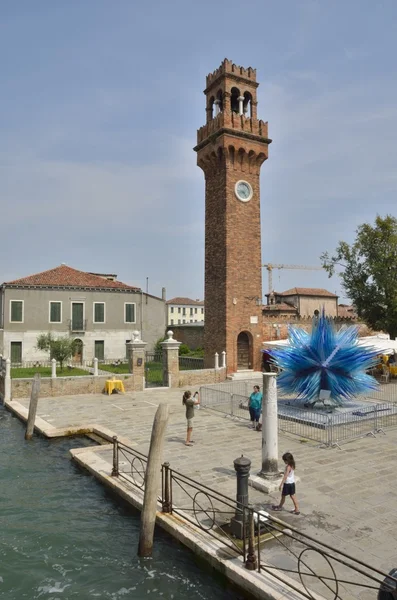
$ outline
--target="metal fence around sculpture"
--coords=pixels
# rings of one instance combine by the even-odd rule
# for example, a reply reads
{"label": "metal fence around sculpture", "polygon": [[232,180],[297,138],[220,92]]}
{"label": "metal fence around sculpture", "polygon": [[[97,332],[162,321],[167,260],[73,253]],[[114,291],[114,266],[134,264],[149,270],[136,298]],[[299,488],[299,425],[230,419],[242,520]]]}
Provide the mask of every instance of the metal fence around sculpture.
{"label": "metal fence around sculpture", "polygon": [[[318,592],[322,598],[345,600],[363,598],[362,594],[376,594],[381,588],[384,593],[396,594],[397,580],[394,575],[383,571],[300,531],[256,506],[245,505],[171,468],[169,462],[161,465],[161,490],[158,499],[163,514],[176,514],[180,520],[200,529],[203,534],[212,538],[226,550],[229,557],[241,557],[243,565],[250,571],[258,571],[258,576],[273,577],[302,598],[313,600]],[[117,437],[113,437],[113,463],[112,476],[120,479],[144,493],[147,456],[119,441]],[[232,520],[237,518],[242,525],[241,539],[235,537],[231,525]]]}
{"label": "metal fence around sculpture", "polygon": [[[314,410],[304,410],[289,403],[285,402],[280,407],[278,418],[278,431],[316,442],[320,445],[332,447],[339,446],[345,442],[369,435],[374,436],[378,434],[384,435],[386,430],[397,426],[397,404],[391,403],[368,403],[368,406],[363,406],[340,413],[332,413],[328,414]],[[253,385],[251,380],[248,382],[230,382],[226,384],[202,386],[200,392],[201,406],[221,413],[226,417],[249,421],[248,399]],[[232,390],[244,391],[244,396]],[[289,400],[282,396],[283,400]]]}

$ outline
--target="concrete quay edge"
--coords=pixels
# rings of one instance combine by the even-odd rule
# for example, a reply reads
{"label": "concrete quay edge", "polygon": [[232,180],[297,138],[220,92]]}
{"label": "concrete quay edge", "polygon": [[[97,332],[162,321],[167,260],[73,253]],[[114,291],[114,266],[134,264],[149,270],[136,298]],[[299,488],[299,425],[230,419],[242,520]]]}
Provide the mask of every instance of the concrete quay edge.
{"label": "concrete quay edge", "polygon": [[[179,515],[163,513],[159,502],[156,518],[156,524],[216,569],[241,590],[257,600],[302,600],[305,596],[285,585],[276,578],[269,574],[264,575],[255,571],[250,571],[245,568],[242,557],[223,545],[219,540],[207,535],[198,527],[185,520]],[[108,462],[96,455],[98,448],[82,448],[69,450],[72,457],[78,465],[91,473],[102,483],[138,510],[142,511],[143,499],[143,491],[128,486],[118,478],[111,476]],[[283,580],[291,582],[295,587],[304,591],[303,587],[282,573]],[[315,600],[325,600],[322,596],[311,592]]]}
{"label": "concrete quay edge", "polygon": [[[264,575],[255,571],[250,571],[245,568],[242,558],[213,537],[204,534],[200,528],[193,525],[178,515],[162,513],[159,503],[155,523],[197,555],[202,558],[241,590],[257,600],[302,600],[306,597],[303,586],[291,579],[283,573],[279,573],[285,582],[289,581],[295,588],[302,590],[303,594],[289,587],[270,574]],[[96,446],[95,451],[90,447],[75,448],[70,450],[71,458],[81,467],[88,471],[103,484],[138,510],[142,511],[143,499],[143,492],[133,487],[129,487],[118,478],[111,476],[109,463],[100,457],[97,453],[109,449],[115,433],[107,428],[96,424],[86,424],[72,427],[56,428],[40,417],[36,417],[34,431],[48,438],[70,437],[76,435],[96,434],[110,443]],[[28,416],[28,409],[16,400],[10,400],[3,405],[22,421],[26,423]],[[117,436],[117,440],[131,447],[135,446],[131,440],[123,436]],[[311,591],[314,600],[325,600],[324,597]]]}

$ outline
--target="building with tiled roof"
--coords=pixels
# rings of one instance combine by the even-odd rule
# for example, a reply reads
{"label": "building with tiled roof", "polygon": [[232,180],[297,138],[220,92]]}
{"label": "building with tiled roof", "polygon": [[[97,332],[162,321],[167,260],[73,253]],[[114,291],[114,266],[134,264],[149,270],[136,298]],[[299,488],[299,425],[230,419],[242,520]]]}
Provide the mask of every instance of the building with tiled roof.
{"label": "building with tiled roof", "polygon": [[341,318],[345,318],[355,320],[359,319],[358,318],[356,308],[352,305],[343,304],[339,304],[338,307],[338,316]]}
{"label": "building with tiled roof", "polygon": [[53,288],[112,290],[119,290],[135,292],[141,289],[137,287],[128,285],[117,280],[117,275],[102,275],[81,271],[68,266],[65,263],[52,269],[2,284],[12,288]]}
{"label": "building with tiled roof", "polygon": [[287,316],[294,314],[299,317],[311,317],[324,309],[326,314],[331,317],[338,317],[338,295],[321,288],[305,288],[295,287],[282,292],[273,292],[267,295],[267,304],[263,310],[263,314],[276,314],[277,310],[279,315]]}
{"label": "building with tiled roof", "polygon": [[167,320],[168,326],[176,325],[204,323],[204,301],[198,299],[194,300],[187,297],[176,297],[167,301]]}
{"label": "building with tiled roof", "polygon": [[[284,297],[297,295],[301,296],[316,297],[337,297],[337,295],[324,289],[320,288],[299,288],[295,287],[283,292],[277,294]],[[276,292],[273,293],[276,294]]]}
{"label": "building with tiled roof", "polygon": [[113,274],[85,272],[63,264],[52,269],[3,283],[0,287],[0,351],[5,358],[10,357],[13,363],[48,360],[48,355],[36,349],[38,334],[51,332],[55,336],[67,336],[78,340],[79,349],[73,362],[91,361],[95,356],[99,359],[124,359],[126,355],[126,342],[132,338],[132,331],[139,331],[149,350],[153,348],[157,340],[164,335],[166,324],[165,292],[162,298],[143,293],[139,287],[127,284],[117,280],[117,275]]}

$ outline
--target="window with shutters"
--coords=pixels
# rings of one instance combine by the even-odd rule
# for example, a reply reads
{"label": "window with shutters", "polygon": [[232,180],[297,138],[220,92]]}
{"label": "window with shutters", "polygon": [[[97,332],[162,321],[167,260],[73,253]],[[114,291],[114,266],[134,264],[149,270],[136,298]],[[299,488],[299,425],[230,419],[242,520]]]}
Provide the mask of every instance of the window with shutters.
{"label": "window with shutters", "polygon": [[10,322],[20,322],[22,323],[24,319],[24,301],[22,300],[10,300]]}
{"label": "window with shutters", "polygon": [[10,347],[11,364],[20,363],[22,362],[22,342],[18,341],[19,342],[11,342]]}
{"label": "window with shutters", "polygon": [[49,322],[52,323],[61,323],[62,321],[62,302],[58,301],[50,301],[49,318]]}
{"label": "window with shutters", "polygon": [[135,303],[125,303],[125,323],[134,323],[136,322],[135,315]]}
{"label": "window with shutters", "polygon": [[101,302],[94,302],[94,309],[93,322],[96,323],[105,323],[105,303]]}
{"label": "window with shutters", "polygon": [[104,343],[106,343],[102,340],[95,340],[94,345],[94,351],[95,357],[99,360],[104,360]]}

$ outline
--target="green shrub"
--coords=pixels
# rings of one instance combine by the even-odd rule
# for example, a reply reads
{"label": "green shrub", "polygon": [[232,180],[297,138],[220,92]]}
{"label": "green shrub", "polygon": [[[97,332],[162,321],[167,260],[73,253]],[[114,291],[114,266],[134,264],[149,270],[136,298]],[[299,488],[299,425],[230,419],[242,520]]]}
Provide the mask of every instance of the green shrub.
{"label": "green shrub", "polygon": [[181,344],[181,346],[179,348],[179,355],[185,355],[190,354],[190,350],[188,346],[185,344]]}
{"label": "green shrub", "polygon": [[162,336],[164,337],[160,337],[156,342],[154,348],[154,352],[157,354],[161,354],[162,352],[162,348],[161,343],[167,339],[167,336]]}

